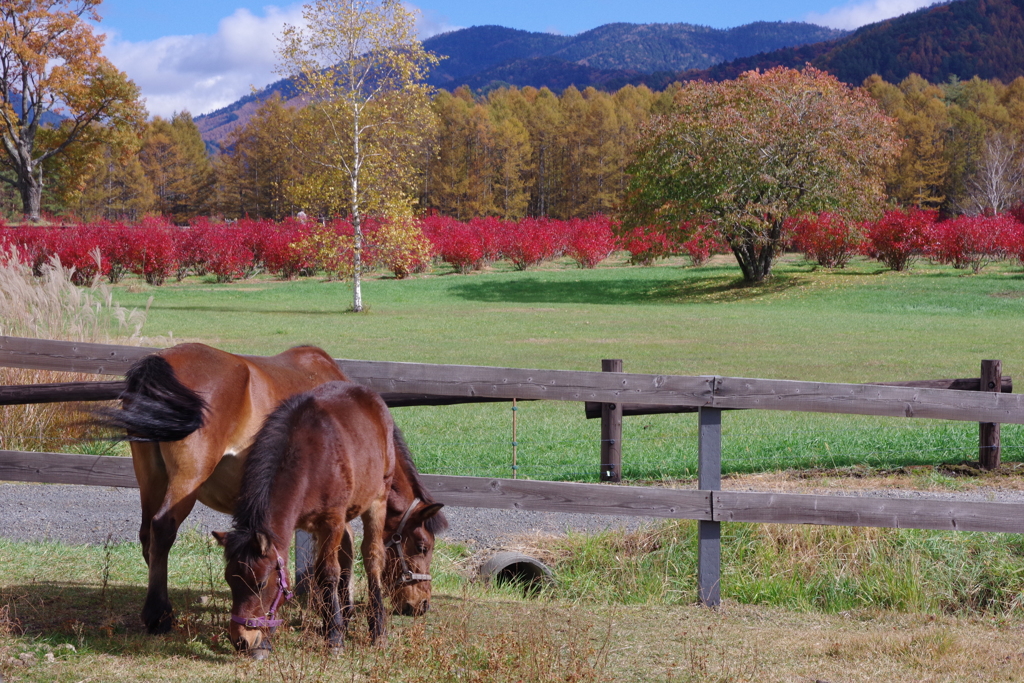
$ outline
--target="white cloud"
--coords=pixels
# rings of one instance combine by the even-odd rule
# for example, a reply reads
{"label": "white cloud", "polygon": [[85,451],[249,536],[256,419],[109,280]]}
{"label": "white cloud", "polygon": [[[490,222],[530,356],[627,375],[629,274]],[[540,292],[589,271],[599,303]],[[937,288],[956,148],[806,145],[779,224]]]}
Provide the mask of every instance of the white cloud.
{"label": "white cloud", "polygon": [[865,2],[853,3],[833,8],[825,13],[809,13],[805,18],[807,22],[834,28],[851,30],[861,26],[908,13],[933,4],[936,0],[868,0]]}
{"label": "white cloud", "polygon": [[[285,24],[302,25],[301,4],[282,8],[266,6],[261,17],[242,7],[220,21],[216,34],[166,36],[154,40],[134,42],[121,40],[114,34],[109,36],[104,52],[108,58],[140,87],[150,114],[166,117],[186,109],[194,115],[207,113],[225,106],[250,93],[253,87],[260,88],[281,78],[275,71],[277,38]],[[421,15],[416,27],[421,38],[455,29],[441,17],[431,13]]]}
{"label": "white cloud", "polygon": [[167,36],[149,41],[129,42],[110,35],[104,51],[108,58],[140,87],[151,115],[169,116],[176,112],[187,110],[196,115],[220,108],[251,92],[252,87],[261,87],[280,78],[274,71],[278,35],[286,23],[297,24],[301,22],[301,8],[297,6],[285,9],[268,6],[260,17],[243,8],[222,19],[215,34]]}

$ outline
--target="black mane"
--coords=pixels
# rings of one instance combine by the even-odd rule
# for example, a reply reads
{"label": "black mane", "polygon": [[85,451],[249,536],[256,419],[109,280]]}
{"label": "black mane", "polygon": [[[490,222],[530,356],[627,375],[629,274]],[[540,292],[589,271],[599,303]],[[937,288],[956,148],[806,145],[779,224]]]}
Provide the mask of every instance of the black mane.
{"label": "black mane", "polygon": [[284,459],[289,450],[291,432],[296,422],[314,402],[311,392],[295,395],[285,400],[269,415],[255,438],[253,446],[246,460],[239,490],[238,500],[233,518],[233,529],[228,536],[225,552],[225,557],[238,559],[244,562],[254,560],[259,554],[258,534],[263,534],[275,544],[281,544],[282,540],[275,536],[268,522],[268,510],[273,486]]}
{"label": "black mane", "polygon": [[[419,473],[412,459],[411,453],[399,427],[395,424],[394,431],[394,440],[399,464],[405,471],[412,485],[414,496],[429,505],[437,502],[423,485],[419,478]],[[424,522],[424,528],[432,534],[436,535],[446,530],[449,524],[443,512],[439,512]]]}

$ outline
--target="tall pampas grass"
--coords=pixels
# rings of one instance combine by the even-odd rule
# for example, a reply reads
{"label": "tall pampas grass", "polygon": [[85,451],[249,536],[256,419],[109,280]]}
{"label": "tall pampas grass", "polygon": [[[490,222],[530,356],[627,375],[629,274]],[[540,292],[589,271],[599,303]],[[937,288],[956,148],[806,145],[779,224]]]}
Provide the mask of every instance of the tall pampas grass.
{"label": "tall pampas grass", "polygon": [[[112,289],[101,283],[98,273],[88,286],[75,286],[74,281],[75,270],[62,265],[55,255],[42,267],[39,276],[33,275],[31,265],[24,264],[14,248],[0,251],[0,336],[7,336],[85,342],[140,345],[146,341],[141,334],[146,318],[146,310],[125,309],[114,301]],[[83,415],[75,403],[53,403],[18,406],[0,406],[0,450],[20,450],[52,452],[89,450],[87,429],[81,425]],[[0,367],[0,385],[32,384],[100,380],[96,375]],[[100,257],[98,249],[94,255],[99,265]]]}

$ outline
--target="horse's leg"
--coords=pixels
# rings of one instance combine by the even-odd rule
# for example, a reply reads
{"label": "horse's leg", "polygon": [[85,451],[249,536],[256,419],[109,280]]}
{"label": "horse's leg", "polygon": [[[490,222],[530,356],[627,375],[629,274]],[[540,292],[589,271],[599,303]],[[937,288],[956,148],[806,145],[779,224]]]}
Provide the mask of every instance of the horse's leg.
{"label": "horse's leg", "polygon": [[368,616],[369,628],[372,641],[382,645],[386,643],[385,622],[385,610],[382,586],[382,575],[385,557],[383,537],[386,512],[386,495],[371,504],[362,516],[364,533],[361,548],[368,585]]}
{"label": "horse's leg", "polygon": [[167,633],[172,627],[172,606],[168,598],[167,575],[167,557],[180,523],[172,523],[176,519],[183,520],[190,510],[194,500],[185,506],[176,503],[168,488],[168,474],[161,453],[161,445],[153,442],[133,442],[131,446],[135,473],[140,487],[140,497],[142,512],[139,535],[143,556],[148,566],[149,574],[147,595],[142,612],[142,619],[150,634]]}
{"label": "horse's leg", "polygon": [[342,602],[339,598],[339,584],[341,580],[341,568],[339,557],[345,534],[344,528],[329,527],[318,534],[319,549],[315,570],[319,605],[324,625],[324,634],[330,646],[335,649],[342,649],[344,642],[346,621]]}
{"label": "horse's leg", "polygon": [[165,496],[167,487],[167,475],[159,450],[159,444],[151,442],[130,442],[133,466],[140,491],[141,513],[141,521],[139,531],[139,538],[144,559],[149,564],[150,551],[151,523]]}
{"label": "horse's leg", "polygon": [[172,607],[168,594],[167,581],[169,552],[176,539],[177,531],[194,507],[200,486],[211,473],[216,463],[209,464],[194,455],[195,450],[185,449],[179,442],[159,444],[159,449],[166,472],[167,485],[162,499],[150,522],[149,555],[149,586],[142,613],[143,621],[151,634],[167,633],[172,627]]}

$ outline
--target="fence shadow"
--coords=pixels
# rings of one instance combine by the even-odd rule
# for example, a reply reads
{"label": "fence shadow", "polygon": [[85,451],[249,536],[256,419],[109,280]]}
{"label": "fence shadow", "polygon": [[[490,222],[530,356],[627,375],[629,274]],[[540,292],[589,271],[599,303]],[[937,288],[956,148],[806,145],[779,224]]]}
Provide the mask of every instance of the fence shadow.
{"label": "fence shadow", "polygon": [[710,303],[754,300],[804,285],[810,280],[798,274],[787,274],[774,277],[763,283],[751,285],[736,277],[716,277],[649,280],[625,277],[613,279],[554,282],[531,276],[525,276],[512,281],[469,281],[453,285],[450,291],[456,296],[467,300],[493,303],[596,304],[614,305],[619,304]]}

